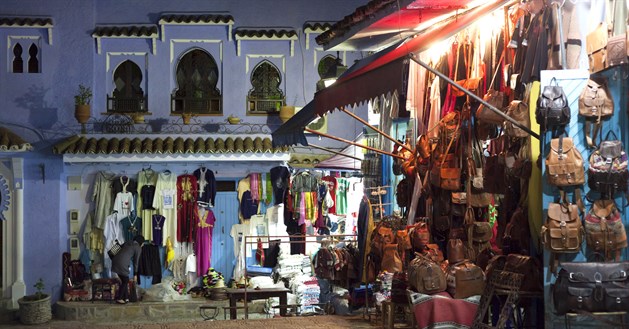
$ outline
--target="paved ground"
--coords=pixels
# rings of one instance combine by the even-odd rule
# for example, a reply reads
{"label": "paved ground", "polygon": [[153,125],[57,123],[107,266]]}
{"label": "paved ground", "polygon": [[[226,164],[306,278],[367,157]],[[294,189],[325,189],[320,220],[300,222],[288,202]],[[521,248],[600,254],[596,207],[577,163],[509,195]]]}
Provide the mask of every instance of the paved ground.
{"label": "paved ground", "polygon": [[25,328],[68,329],[82,329],[105,328],[118,329],[122,328],[145,329],[172,329],[203,328],[250,329],[254,328],[277,329],[295,329],[299,328],[310,329],[344,328],[371,329],[379,327],[379,323],[371,323],[367,320],[363,319],[361,315],[351,316],[323,315],[319,316],[308,316],[265,319],[203,321],[183,321],[171,322],[166,319],[163,321],[148,323],[116,323],[104,324],[54,320],[46,324],[40,325],[23,325],[15,323],[0,325],[0,328]]}

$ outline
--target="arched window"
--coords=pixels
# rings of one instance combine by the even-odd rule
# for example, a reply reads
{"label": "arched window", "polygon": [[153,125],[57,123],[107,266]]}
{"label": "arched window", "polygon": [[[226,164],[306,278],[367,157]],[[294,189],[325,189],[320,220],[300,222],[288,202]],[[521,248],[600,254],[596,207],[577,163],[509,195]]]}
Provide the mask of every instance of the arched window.
{"label": "arched window", "polygon": [[115,70],[113,76],[114,89],[112,93],[112,97],[108,97],[108,112],[126,113],[137,112],[148,112],[146,98],[141,87],[143,76],[142,71],[139,66],[130,60],[126,60],[119,65]]}
{"label": "arched window", "polygon": [[248,105],[248,114],[264,114],[279,113],[280,108],[285,104],[285,98],[284,93],[280,88],[282,77],[278,68],[269,61],[263,60],[253,69],[250,80],[253,87],[249,92],[247,97]]}
{"label": "arched window", "polygon": [[177,88],[171,97],[171,113],[178,114],[184,113],[201,114],[222,114],[222,96],[217,86],[219,79],[219,71],[216,62],[212,56],[204,50],[198,49],[194,49],[182,56],[177,65],[176,72],[176,78]]}
{"label": "arched window", "polygon": [[12,62],[13,69],[12,73],[23,73],[23,63],[22,54],[23,50],[21,45],[18,42],[13,48],[13,52],[14,58]]}
{"label": "arched window", "polygon": [[331,55],[326,55],[319,61],[318,66],[318,72],[320,79],[323,79],[330,78],[329,73],[335,66],[337,62],[337,58]]}
{"label": "arched window", "polygon": [[38,56],[39,50],[37,46],[34,42],[29,48],[28,72],[29,73],[39,73],[39,61]]}

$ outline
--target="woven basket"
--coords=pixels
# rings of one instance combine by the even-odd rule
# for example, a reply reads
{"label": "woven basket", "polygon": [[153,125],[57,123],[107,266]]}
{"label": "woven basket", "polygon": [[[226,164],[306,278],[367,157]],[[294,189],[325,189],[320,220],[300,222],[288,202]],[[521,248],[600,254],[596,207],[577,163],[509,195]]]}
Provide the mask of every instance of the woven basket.
{"label": "woven basket", "polygon": [[211,288],[210,291],[210,295],[209,299],[217,301],[220,300],[224,300],[228,299],[227,293],[225,288]]}
{"label": "woven basket", "polygon": [[19,309],[19,313],[20,322],[24,324],[40,324],[48,322],[52,319],[50,296],[49,295],[44,298],[39,300],[33,301],[22,298],[18,299]]}

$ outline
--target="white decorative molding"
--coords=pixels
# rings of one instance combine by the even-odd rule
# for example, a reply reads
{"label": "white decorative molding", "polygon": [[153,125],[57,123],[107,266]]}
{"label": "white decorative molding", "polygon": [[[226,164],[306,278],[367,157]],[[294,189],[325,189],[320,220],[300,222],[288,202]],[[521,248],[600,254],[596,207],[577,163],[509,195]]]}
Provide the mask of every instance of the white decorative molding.
{"label": "white decorative molding", "polygon": [[148,62],[148,53],[146,52],[107,52],[106,55],[106,72],[109,72],[111,68],[111,58],[115,56],[144,56],[145,64],[145,71],[147,70]]}
{"label": "white decorative molding", "polygon": [[323,25],[312,26],[308,26],[304,28],[304,33],[306,37],[306,50],[308,50],[309,49],[310,41],[311,34],[320,34],[330,29],[326,27],[321,26]]}
{"label": "white decorative molding", "polygon": [[158,37],[158,27],[152,24],[141,24],[137,25],[97,25],[91,36],[96,40],[98,54],[102,54],[102,43],[101,39],[152,39],[152,52],[154,56],[156,53],[156,41]]}
{"label": "white decorative molding", "polygon": [[247,74],[249,73],[250,65],[250,60],[257,59],[263,59],[270,58],[281,59],[281,70],[282,74],[286,75],[286,60],[285,55],[279,54],[248,54],[247,56],[246,54],[245,73]]}
{"label": "white decorative molding", "polygon": [[46,29],[48,37],[48,44],[51,45],[53,44],[53,37],[52,32],[54,25],[51,18],[41,17],[30,17],[26,18],[18,17],[7,17],[7,23],[0,23],[0,28],[21,28],[42,29]]}
{"label": "white decorative molding", "polygon": [[292,30],[273,30],[275,29],[266,30],[260,29],[262,30],[236,30],[235,37],[236,42],[237,40],[237,56],[241,56],[242,41],[290,41],[290,56],[293,57],[294,53],[295,41],[298,40],[298,36],[296,32]]}
{"label": "white decorative molding", "polygon": [[222,65],[223,59],[223,40],[209,39],[171,39],[169,47],[170,54],[170,58],[169,60],[170,64],[173,64],[175,57],[175,48],[174,50],[176,44],[186,44],[184,43],[195,44],[199,43],[204,44],[218,44],[219,50],[219,60]]}
{"label": "white decorative molding", "polygon": [[[227,26],[227,33],[228,41],[232,41],[232,32],[234,23],[234,19],[228,13],[198,13],[194,14],[184,13],[169,13],[161,15],[162,17],[158,23],[160,25],[161,37],[161,41],[165,42],[165,28],[167,25],[186,26]],[[180,18],[180,21],[175,20]]]}
{"label": "white decorative molding", "polygon": [[248,162],[284,162],[290,160],[290,155],[287,151],[280,153],[240,153],[236,154],[228,153],[198,154],[153,154],[149,155],[133,154],[108,155],[94,154],[87,155],[83,154],[67,154],[63,155],[63,159],[64,163],[148,163],[152,162],[165,163],[181,162],[185,163],[190,162],[229,162],[229,161],[241,163]]}

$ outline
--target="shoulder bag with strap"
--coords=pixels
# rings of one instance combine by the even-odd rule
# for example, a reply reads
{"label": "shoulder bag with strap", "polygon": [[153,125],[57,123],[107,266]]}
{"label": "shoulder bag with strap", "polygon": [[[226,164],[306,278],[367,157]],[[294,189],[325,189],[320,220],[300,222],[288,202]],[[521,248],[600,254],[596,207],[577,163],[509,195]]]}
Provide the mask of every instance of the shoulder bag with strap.
{"label": "shoulder bag with strap", "polygon": [[[506,114],[524,126],[530,129],[530,119],[528,105],[520,100],[515,100],[510,103]],[[529,136],[529,134],[509,121],[505,121],[505,132],[508,136],[521,138],[525,138]]]}

